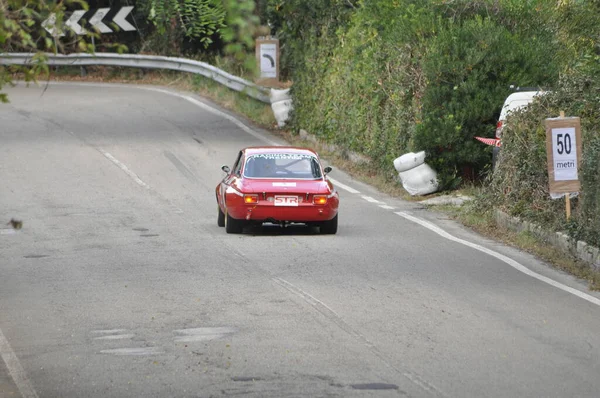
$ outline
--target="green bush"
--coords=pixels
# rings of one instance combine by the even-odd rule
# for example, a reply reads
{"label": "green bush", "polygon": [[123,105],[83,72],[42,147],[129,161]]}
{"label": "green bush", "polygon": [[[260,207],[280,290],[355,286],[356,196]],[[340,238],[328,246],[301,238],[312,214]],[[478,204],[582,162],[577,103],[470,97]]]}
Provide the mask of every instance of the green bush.
{"label": "green bush", "polygon": [[389,46],[391,34],[397,37],[410,31],[406,29],[397,29],[405,20],[394,26],[379,26],[379,18],[372,13],[380,11],[375,8],[356,10],[349,29],[339,29],[336,35],[327,34],[325,30],[312,41],[304,43],[305,60],[302,68],[294,71],[292,92],[295,106],[293,121],[295,127],[309,130],[324,140],[335,143],[346,149],[358,151],[374,159],[374,166],[382,170],[387,169],[391,179],[394,175],[391,165],[394,158],[407,151],[413,133],[417,113],[414,94],[419,86],[419,67],[407,52],[399,50],[397,46]]}
{"label": "green bush", "polygon": [[[504,0],[380,0],[346,2],[339,0],[270,0],[270,11],[275,17],[285,59],[286,74],[293,80],[294,109],[292,126],[296,129],[304,128],[326,140],[370,156],[374,167],[394,178],[392,160],[405,152],[427,150],[427,163],[435,167],[444,188],[456,188],[467,171],[482,176],[490,170],[491,148],[475,140],[475,136],[492,137],[502,103],[510,93],[509,85],[543,87],[552,92],[511,117],[505,130],[497,168],[489,174],[481,197],[475,204],[481,208],[499,207],[511,214],[560,230],[567,229],[572,236],[600,247],[600,65],[597,44],[600,34],[600,3],[588,1]],[[548,191],[544,119],[558,116],[560,111],[582,118],[583,158],[580,174],[583,192],[573,202],[573,216],[568,223],[565,217],[564,200],[552,200]]]}
{"label": "green bush", "polygon": [[[475,136],[492,136],[502,102],[509,93],[509,84],[537,85],[550,83],[558,75],[555,59],[547,56],[555,51],[556,43],[552,38],[552,32],[542,25],[521,21],[519,17],[537,15],[537,21],[542,20],[547,8],[539,8],[543,1],[522,2],[517,0],[487,1],[459,1],[375,0],[348,7],[341,1],[317,1],[320,6],[302,8],[297,1],[280,2],[271,10],[289,25],[280,25],[278,33],[282,40],[284,52],[289,52],[286,67],[293,81],[294,108],[292,126],[309,130],[326,140],[367,155],[373,159],[373,166],[394,178],[393,159],[409,151],[428,151],[427,161],[437,170],[444,189],[456,186],[464,169],[470,169],[475,176],[491,162],[490,148],[475,140]],[[306,13],[308,24],[301,24]]]}
{"label": "green bush", "polygon": [[502,145],[496,168],[490,179],[490,183],[484,197],[479,199],[489,206],[493,206],[515,216],[527,219],[551,228],[558,228],[565,223],[565,214],[564,201],[554,200],[549,196],[548,183],[546,145],[546,134],[543,120],[548,117],[554,117],[558,114],[551,105],[556,98],[550,95],[532,102],[526,111],[514,112],[508,119],[508,123],[503,132]]}
{"label": "green bush", "polygon": [[[495,172],[490,178],[483,195],[477,200],[481,203],[491,203],[513,215],[536,222],[548,228],[567,231],[574,239],[582,240],[600,247],[600,68],[594,56],[586,61],[582,60],[563,76],[555,90],[531,104],[526,111],[518,112],[509,117],[507,128],[503,131],[503,145]],[[562,110],[568,116],[577,116],[581,118],[583,152],[579,176],[581,183],[581,194],[572,202],[573,210],[571,221],[567,222],[564,199],[552,200],[549,195],[548,182],[544,119],[558,116]]]}
{"label": "green bush", "polygon": [[466,170],[482,171],[489,162],[491,153],[479,142],[474,140],[474,136],[493,137],[500,107],[509,92],[509,86],[512,82],[527,86],[538,86],[554,80],[557,74],[556,64],[549,61],[547,54],[552,51],[552,44],[535,38],[525,41],[521,35],[513,33],[490,18],[483,18],[478,15],[460,24],[452,21],[443,24],[438,35],[429,42],[427,57],[423,63],[428,85],[423,98],[422,112],[424,116],[423,123],[418,125],[414,139],[415,149],[428,151],[428,162],[438,171],[442,187],[453,188]]}

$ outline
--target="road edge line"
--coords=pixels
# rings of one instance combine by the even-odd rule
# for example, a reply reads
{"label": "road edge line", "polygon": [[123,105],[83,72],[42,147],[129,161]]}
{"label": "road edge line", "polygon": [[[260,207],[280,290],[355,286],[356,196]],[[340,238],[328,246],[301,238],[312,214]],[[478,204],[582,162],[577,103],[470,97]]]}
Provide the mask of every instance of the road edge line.
{"label": "road edge line", "polygon": [[30,382],[24,369],[21,365],[16,355],[12,349],[8,341],[0,328],[0,354],[7,368],[9,373],[23,398],[38,398],[38,395]]}
{"label": "road edge line", "polygon": [[600,306],[600,299],[568,286],[533,271],[516,261],[507,256],[472,242],[456,237],[445,231],[441,228],[423,219],[411,215],[405,212],[396,212],[394,213],[408,220],[418,224],[430,230],[447,239],[464,245],[489,255],[507,264],[513,268],[529,276],[563,291],[574,295],[595,305]]}

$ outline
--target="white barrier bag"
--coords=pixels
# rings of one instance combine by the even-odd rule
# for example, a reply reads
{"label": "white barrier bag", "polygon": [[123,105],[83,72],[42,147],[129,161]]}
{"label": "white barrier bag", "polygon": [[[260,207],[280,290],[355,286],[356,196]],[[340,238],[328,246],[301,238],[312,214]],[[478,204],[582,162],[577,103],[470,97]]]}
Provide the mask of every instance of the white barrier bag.
{"label": "white barrier bag", "polygon": [[287,89],[280,90],[276,89],[271,89],[269,94],[270,98],[270,102],[273,103],[285,100],[288,100],[292,98],[289,94],[290,89],[289,88]]}
{"label": "white barrier bag", "polygon": [[437,177],[437,173],[430,166],[425,163],[425,150],[417,153],[410,152],[399,157],[394,160],[394,168],[398,171],[401,183],[406,191],[412,196],[426,195],[437,191],[439,187]]}
{"label": "white barrier bag", "polygon": [[274,116],[277,121],[279,127],[283,127],[288,119],[289,117],[289,112],[293,109],[292,104],[292,100],[287,100],[281,101],[271,104]]}
{"label": "white barrier bag", "polygon": [[437,191],[438,189],[437,173],[428,165],[425,163],[424,163],[407,171],[398,173],[404,188],[411,196],[422,195],[426,195]]}
{"label": "white barrier bag", "polygon": [[293,108],[292,100],[289,94],[289,89],[281,90],[271,89],[270,93],[270,97],[271,105],[275,119],[276,119],[279,127],[283,127],[288,119],[289,117],[289,113]]}
{"label": "white barrier bag", "polygon": [[407,171],[424,163],[425,159],[425,151],[420,151],[422,152],[414,153],[410,152],[399,157],[395,159],[393,163],[395,168],[399,173]]}

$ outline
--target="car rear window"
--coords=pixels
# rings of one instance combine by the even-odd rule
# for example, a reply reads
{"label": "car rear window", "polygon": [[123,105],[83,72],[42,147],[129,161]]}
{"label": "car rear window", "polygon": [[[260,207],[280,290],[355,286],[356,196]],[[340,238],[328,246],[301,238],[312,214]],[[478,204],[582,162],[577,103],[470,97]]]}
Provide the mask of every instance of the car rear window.
{"label": "car rear window", "polygon": [[247,157],[243,173],[245,177],[254,178],[271,178],[306,179],[315,179],[322,178],[321,169],[317,160],[314,156],[301,154],[277,153],[270,153],[268,154],[258,154]]}

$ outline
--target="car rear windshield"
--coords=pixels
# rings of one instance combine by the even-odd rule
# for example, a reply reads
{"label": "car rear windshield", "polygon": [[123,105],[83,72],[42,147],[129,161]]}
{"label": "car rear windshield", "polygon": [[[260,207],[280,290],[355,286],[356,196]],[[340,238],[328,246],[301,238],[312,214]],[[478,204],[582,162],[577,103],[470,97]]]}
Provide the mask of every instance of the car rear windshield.
{"label": "car rear windshield", "polygon": [[315,179],[322,178],[321,169],[317,160],[314,156],[301,154],[279,153],[271,153],[267,154],[258,154],[249,156],[246,160],[243,173],[245,177],[256,178],[272,178],[295,179]]}

